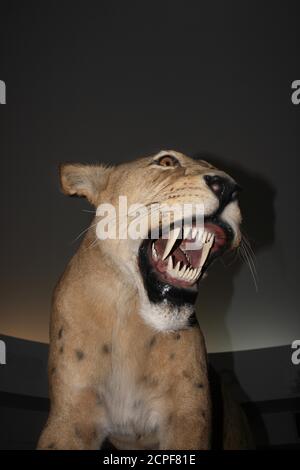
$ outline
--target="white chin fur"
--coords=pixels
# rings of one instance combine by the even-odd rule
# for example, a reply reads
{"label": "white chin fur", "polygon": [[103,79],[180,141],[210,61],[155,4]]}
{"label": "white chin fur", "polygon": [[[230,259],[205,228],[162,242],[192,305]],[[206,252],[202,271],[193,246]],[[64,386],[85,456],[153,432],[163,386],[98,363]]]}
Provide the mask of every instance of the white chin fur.
{"label": "white chin fur", "polygon": [[139,294],[140,302],[139,313],[146,324],[158,332],[170,332],[182,329],[188,328],[190,318],[194,311],[194,305],[186,305],[179,307],[173,305],[166,301],[161,302],[157,304],[153,304],[149,300],[143,284],[142,279],[136,264],[134,265],[129,264],[129,267],[136,282]]}
{"label": "white chin fur", "polygon": [[142,302],[140,313],[145,322],[155,330],[163,332],[174,331],[182,329],[187,328],[189,319],[193,312],[193,305],[189,306],[187,305],[179,307],[172,305],[167,302],[163,302],[156,305],[146,301],[147,302]]}

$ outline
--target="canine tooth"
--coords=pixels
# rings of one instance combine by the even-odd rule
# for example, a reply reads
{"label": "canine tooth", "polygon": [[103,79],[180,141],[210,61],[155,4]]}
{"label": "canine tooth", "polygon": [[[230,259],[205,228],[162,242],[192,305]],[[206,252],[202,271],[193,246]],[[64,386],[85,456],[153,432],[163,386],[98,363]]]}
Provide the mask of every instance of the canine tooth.
{"label": "canine tooth", "polygon": [[214,234],[211,234],[210,240],[205,242],[203,246],[202,251],[199,267],[201,269],[203,266],[206,260],[210,250],[213,244],[214,240]]}
{"label": "canine tooth", "polygon": [[155,260],[159,259],[158,258],[158,256],[153,242],[152,247],[152,255]]}
{"label": "canine tooth", "polygon": [[175,243],[176,242],[181,230],[181,227],[177,227],[170,233],[170,237],[167,242],[162,259],[163,259],[164,261],[171,251]]}
{"label": "canine tooth", "polygon": [[169,256],[168,261],[168,263],[167,267],[168,271],[172,271],[173,269],[173,263],[172,256]]}

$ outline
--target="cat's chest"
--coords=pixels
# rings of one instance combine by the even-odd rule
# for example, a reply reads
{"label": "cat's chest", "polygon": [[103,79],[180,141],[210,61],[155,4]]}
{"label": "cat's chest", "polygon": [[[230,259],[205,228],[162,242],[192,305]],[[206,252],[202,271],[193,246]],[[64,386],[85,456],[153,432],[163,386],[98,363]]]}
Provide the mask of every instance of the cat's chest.
{"label": "cat's chest", "polygon": [[145,390],[133,374],[129,367],[120,367],[117,373],[113,374],[108,382],[105,393],[105,400],[107,408],[110,428],[113,433],[130,435],[135,436],[139,434],[144,435],[152,432],[158,427],[159,416],[157,404],[151,395],[147,394]]}

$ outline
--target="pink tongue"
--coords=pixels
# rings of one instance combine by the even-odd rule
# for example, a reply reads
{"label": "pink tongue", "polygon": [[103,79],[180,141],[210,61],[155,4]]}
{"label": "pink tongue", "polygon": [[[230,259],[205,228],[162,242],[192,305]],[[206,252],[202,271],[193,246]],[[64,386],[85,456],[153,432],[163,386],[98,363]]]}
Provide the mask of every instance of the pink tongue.
{"label": "pink tongue", "polygon": [[186,252],[190,261],[190,264],[194,267],[198,267],[199,265],[202,252],[202,249],[198,249],[200,250],[186,250]]}
{"label": "pink tongue", "polygon": [[161,239],[156,240],[155,243],[155,248],[157,253],[160,259],[161,258],[162,258],[165,248],[166,245],[168,240],[160,238]]}

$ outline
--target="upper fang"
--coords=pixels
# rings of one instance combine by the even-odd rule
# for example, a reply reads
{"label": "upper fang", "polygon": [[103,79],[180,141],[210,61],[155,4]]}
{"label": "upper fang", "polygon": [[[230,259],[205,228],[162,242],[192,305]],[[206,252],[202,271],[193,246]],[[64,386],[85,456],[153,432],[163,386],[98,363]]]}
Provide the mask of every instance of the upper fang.
{"label": "upper fang", "polygon": [[158,259],[158,256],[155,248],[154,243],[152,243],[152,256],[155,261],[159,260]]}
{"label": "upper fang", "polygon": [[170,237],[168,240],[163,254],[162,259],[165,260],[171,251],[175,243],[176,242],[181,231],[181,227],[177,227],[171,232],[170,233]]}

